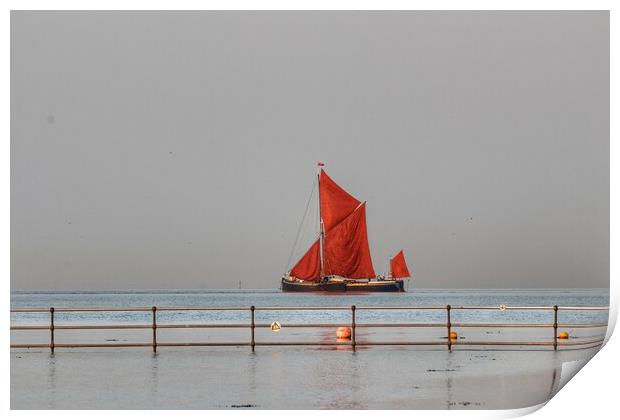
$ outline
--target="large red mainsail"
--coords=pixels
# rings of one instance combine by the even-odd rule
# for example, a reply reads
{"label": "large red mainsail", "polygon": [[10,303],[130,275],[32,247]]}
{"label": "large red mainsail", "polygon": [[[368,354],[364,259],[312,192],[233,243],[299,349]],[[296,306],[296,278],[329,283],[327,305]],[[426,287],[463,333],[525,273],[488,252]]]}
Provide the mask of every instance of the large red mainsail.
{"label": "large red mainsail", "polygon": [[368,279],[376,277],[372,262],[368,242],[366,220],[365,203],[363,203],[339,224],[329,231],[325,232],[323,253],[324,269],[326,275],[336,275],[351,279]]}
{"label": "large red mainsail", "polygon": [[308,281],[316,281],[320,280],[320,243],[317,239],[300,260],[295,265],[292,269],[290,274],[296,278]]}
{"label": "large red mainsail", "polygon": [[[306,281],[319,281],[321,276],[336,275],[351,279],[368,279],[376,277],[372,262],[368,242],[366,220],[366,203],[362,203],[345,191],[328,176],[322,169],[319,175],[320,191],[319,195],[321,215],[323,226],[323,248],[321,256],[321,239],[316,240],[300,260],[295,265],[289,274],[294,277]],[[321,257],[323,258],[323,273],[321,273]]]}
{"label": "large red mainsail", "polygon": [[404,257],[404,251],[402,250],[394,256],[390,261],[390,271],[392,278],[406,278],[411,277]]}
{"label": "large red mainsail", "polygon": [[328,232],[346,218],[360,205],[360,201],[348,193],[331,179],[324,170],[321,170],[319,177],[320,189],[320,201],[321,215],[325,232]]}

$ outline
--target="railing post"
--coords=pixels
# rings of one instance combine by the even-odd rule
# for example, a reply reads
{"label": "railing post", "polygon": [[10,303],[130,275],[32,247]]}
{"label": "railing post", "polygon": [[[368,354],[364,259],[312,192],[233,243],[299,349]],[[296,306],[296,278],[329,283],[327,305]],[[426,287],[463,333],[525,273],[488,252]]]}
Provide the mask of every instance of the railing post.
{"label": "railing post", "polygon": [[555,304],[553,308],[554,312],[554,321],[553,326],[554,334],[554,338],[553,342],[554,350],[557,350],[557,346],[558,332],[557,333],[558,325],[558,306],[556,305]]}
{"label": "railing post", "polygon": [[446,307],[447,313],[447,325],[446,323],[447,329],[447,341],[448,349],[451,353],[452,342],[451,337],[451,305],[447,305]]}
{"label": "railing post", "polygon": [[54,315],[55,309],[54,307],[50,307],[50,349],[52,354],[53,354],[55,350],[54,333],[55,326],[54,325]]}
{"label": "railing post", "polygon": [[251,341],[250,343],[252,352],[254,352],[255,348],[255,306],[252,305],[250,308],[251,312]]}
{"label": "railing post", "polygon": [[351,334],[352,350],[356,352],[356,307],[357,306],[353,305],[351,307],[352,315],[351,330]]}
{"label": "railing post", "polygon": [[155,305],[152,308],[152,347],[154,354],[157,350],[157,328],[156,313],[157,309]]}

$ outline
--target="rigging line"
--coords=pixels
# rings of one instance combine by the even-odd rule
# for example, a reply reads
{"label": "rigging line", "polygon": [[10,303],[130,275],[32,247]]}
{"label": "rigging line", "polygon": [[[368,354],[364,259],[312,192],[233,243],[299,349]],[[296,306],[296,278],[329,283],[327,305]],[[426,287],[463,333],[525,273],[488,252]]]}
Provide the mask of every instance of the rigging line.
{"label": "rigging line", "polygon": [[317,185],[317,181],[315,180],[310,194],[307,201],[303,217],[297,231],[294,243],[288,258],[284,272],[286,273],[290,267],[291,261],[299,240],[305,220],[308,214],[312,198]]}

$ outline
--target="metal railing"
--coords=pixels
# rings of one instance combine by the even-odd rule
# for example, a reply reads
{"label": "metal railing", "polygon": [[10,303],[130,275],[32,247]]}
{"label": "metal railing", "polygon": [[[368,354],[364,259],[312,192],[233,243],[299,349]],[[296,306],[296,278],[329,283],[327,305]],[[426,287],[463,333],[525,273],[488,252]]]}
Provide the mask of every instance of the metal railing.
{"label": "metal railing", "polygon": [[[49,325],[11,325],[11,330],[18,331],[49,330],[49,343],[11,344],[11,348],[49,348],[52,353],[58,348],[97,348],[152,347],[152,352],[157,352],[157,347],[218,346],[249,346],[253,352],[256,346],[350,346],[354,352],[358,346],[446,346],[450,352],[453,346],[533,346],[553,349],[577,347],[582,348],[595,347],[604,344],[604,334],[588,340],[565,340],[558,337],[558,328],[586,328],[599,329],[607,327],[607,323],[558,323],[558,315],[559,311],[609,311],[607,306],[452,306],[354,306],[348,307],[337,306],[325,307],[258,307],[252,306],[248,308],[229,307],[139,307],[81,308],[25,308],[11,309],[11,313],[49,313]],[[270,328],[273,324],[257,323],[255,316],[257,311],[350,311],[350,323],[291,323],[280,325],[287,328],[311,328],[350,327],[350,338],[334,342],[316,341],[265,341],[257,342],[255,334],[256,329]],[[56,343],[55,338],[55,330],[116,330],[119,329],[152,329],[152,338],[151,342],[113,343]],[[452,336],[453,328],[551,328],[554,334],[549,336],[549,341],[507,341],[463,340]],[[481,311],[553,311],[553,323],[451,323],[453,311],[472,311]],[[158,341],[157,335],[158,329],[218,329],[218,328],[241,329],[249,329],[249,341],[225,342],[199,342],[195,341],[181,342]],[[359,328],[446,328],[447,336],[439,340],[423,341],[372,341],[358,342],[356,333]],[[56,325],[55,314],[73,312],[145,312],[151,314],[151,322],[135,324],[123,323],[116,324]],[[249,311],[249,322],[232,324],[194,323],[158,323],[157,318],[159,312],[179,312],[230,311]],[[385,323],[357,323],[355,314],[360,311],[387,311],[445,311],[447,321],[440,323],[389,322]]]}

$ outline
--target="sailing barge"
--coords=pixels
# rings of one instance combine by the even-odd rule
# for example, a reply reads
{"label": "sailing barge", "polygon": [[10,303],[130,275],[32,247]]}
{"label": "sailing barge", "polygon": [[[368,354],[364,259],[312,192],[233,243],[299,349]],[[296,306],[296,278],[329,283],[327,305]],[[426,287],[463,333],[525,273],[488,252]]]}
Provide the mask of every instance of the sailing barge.
{"label": "sailing barge", "polygon": [[366,220],[366,202],[361,202],[344,190],[329,177],[323,168],[323,164],[318,162],[319,232],[318,237],[302,257],[281,279],[281,290],[287,292],[349,292],[356,291],[379,292],[405,292],[404,282],[410,275],[402,250],[390,259],[390,268],[387,276],[376,276],[368,243]]}

